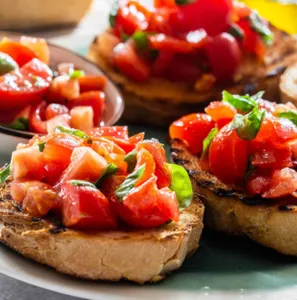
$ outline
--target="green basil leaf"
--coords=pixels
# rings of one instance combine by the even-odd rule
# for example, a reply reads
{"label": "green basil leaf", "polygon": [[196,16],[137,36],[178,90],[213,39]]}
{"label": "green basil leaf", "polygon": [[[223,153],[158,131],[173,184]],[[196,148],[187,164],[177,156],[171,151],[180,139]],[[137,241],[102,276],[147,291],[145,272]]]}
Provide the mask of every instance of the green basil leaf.
{"label": "green basil leaf", "polygon": [[255,107],[251,112],[246,115],[244,115],[236,114],[233,120],[232,124],[235,129],[237,134],[240,139],[246,140],[250,140],[254,139],[257,135],[260,129],[263,119],[265,115],[265,111],[261,111],[258,107]]}
{"label": "green basil leaf", "polygon": [[25,131],[29,130],[29,122],[28,118],[21,117],[17,119],[12,123],[8,125],[6,125],[4,126],[8,127],[12,129],[18,130]]}
{"label": "green basil leaf", "polygon": [[241,112],[250,112],[253,108],[257,106],[257,102],[248,95],[243,96],[237,95],[233,95],[227,92],[228,91],[223,91],[223,102],[226,102],[230,104],[234,107]]}
{"label": "green basil leaf", "polygon": [[297,112],[293,111],[290,111],[286,112],[282,112],[278,114],[278,117],[284,118],[290,120],[293,124],[297,126]]}
{"label": "green basil leaf", "polygon": [[77,129],[70,128],[62,126],[58,126],[55,128],[55,132],[58,133],[60,132],[74,135],[75,136],[85,139],[90,137],[88,136],[84,133],[84,132]]}
{"label": "green basil leaf", "polygon": [[82,70],[74,70],[73,72],[69,74],[69,78],[72,79],[77,79],[81,77],[85,76],[85,72]]}
{"label": "green basil leaf", "polygon": [[116,23],[116,18],[118,13],[119,7],[119,0],[114,0],[112,4],[111,10],[109,16],[109,23],[111,27],[114,27]]}
{"label": "green basil leaf", "polygon": [[148,35],[150,34],[142,31],[137,31],[133,34],[132,39],[133,39],[138,50],[144,50],[148,49]]}
{"label": "green basil leaf", "polygon": [[95,185],[90,182],[82,180],[70,180],[70,183],[74,186],[83,186],[94,187],[95,189]]}
{"label": "green basil leaf", "polygon": [[218,128],[216,127],[214,128],[210,131],[208,135],[203,141],[203,149],[202,156],[207,152],[210,146],[210,145],[214,138],[218,133]]}
{"label": "green basil leaf", "polygon": [[229,33],[236,38],[240,39],[238,40],[243,40],[245,36],[244,37],[244,32],[238,25],[234,23],[235,24],[232,24],[229,30]]}
{"label": "green basil leaf", "polygon": [[190,4],[195,2],[197,0],[175,0],[175,3],[178,5],[185,5]]}
{"label": "green basil leaf", "polygon": [[38,144],[39,150],[41,152],[43,152],[45,147],[46,142],[42,142]]}
{"label": "green basil leaf", "polygon": [[265,93],[265,91],[260,91],[254,95],[250,96],[250,98],[251,98],[256,101],[257,101],[263,98],[263,96]]}
{"label": "green basil leaf", "polygon": [[134,150],[130,152],[125,156],[124,161],[126,161],[128,165],[128,171],[129,173],[133,172],[134,169],[136,165],[137,161],[136,157],[137,153],[136,150]]}
{"label": "green basil leaf", "polygon": [[145,165],[142,165],[136,170],[132,173],[128,175],[124,182],[116,189],[115,194],[120,202],[122,202],[124,197],[135,187],[135,185],[140,178],[141,178],[144,173],[145,169]]}
{"label": "green basil leaf", "polygon": [[18,68],[18,64],[7,54],[2,52],[0,54],[0,76],[1,76],[10,72]]}
{"label": "green basil leaf", "polygon": [[174,164],[167,164],[171,172],[171,182],[169,188],[176,193],[177,200],[179,205],[179,207],[181,210],[187,207],[191,204],[193,197],[193,191],[191,183],[191,181],[187,172],[184,168],[178,165]]}
{"label": "green basil leaf", "polygon": [[251,174],[252,175],[253,172],[256,168],[257,167],[252,164],[253,156],[254,155],[250,155],[248,159],[247,167],[246,172],[244,178],[244,179],[246,182],[248,178]]}
{"label": "green basil leaf", "polygon": [[252,29],[256,32],[260,34],[262,39],[266,45],[271,45],[273,41],[273,34],[271,30],[269,28],[263,21],[262,19],[256,11],[253,11],[250,15],[248,19]]}
{"label": "green basil leaf", "polygon": [[95,183],[95,186],[99,189],[102,183],[102,182],[107,176],[115,174],[117,172],[118,168],[114,163],[110,163],[103,172],[100,176]]}
{"label": "green basil leaf", "polygon": [[4,183],[11,175],[10,170],[10,164],[8,164],[0,173],[0,184]]}

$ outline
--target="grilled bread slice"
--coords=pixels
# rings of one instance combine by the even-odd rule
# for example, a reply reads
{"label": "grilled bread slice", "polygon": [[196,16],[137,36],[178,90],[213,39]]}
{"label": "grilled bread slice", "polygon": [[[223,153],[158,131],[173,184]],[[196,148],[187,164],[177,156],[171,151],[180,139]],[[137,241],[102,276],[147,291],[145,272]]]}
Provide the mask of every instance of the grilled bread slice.
{"label": "grilled bread slice", "polygon": [[281,253],[288,255],[297,255],[297,206],[290,206],[278,204],[272,200],[259,197],[252,197],[231,186],[227,186],[211,174],[200,169],[198,158],[190,153],[184,143],[178,140],[173,140],[171,144],[171,155],[174,162],[181,165],[187,170],[191,177],[193,188],[205,205],[205,215],[204,219],[205,225],[214,229],[220,231],[233,235],[244,235],[263,245],[274,249]]}
{"label": "grilled bread slice", "polygon": [[203,225],[202,221],[205,208],[196,196],[191,205],[181,213],[180,222],[168,224],[162,227],[151,230],[133,230],[102,232],[82,232],[61,227],[54,221],[49,219],[39,219],[33,218],[19,210],[11,199],[9,184],[0,185],[0,222],[1,226],[0,241],[28,258],[57,269],[57,271],[78,277],[95,280],[104,280],[117,281],[121,279],[125,279],[140,283],[161,280],[165,274],[179,268],[182,264],[186,256],[192,253],[197,249]]}
{"label": "grilled bread slice", "polygon": [[151,78],[148,82],[142,83],[138,83],[130,80],[119,72],[112,66],[111,61],[112,50],[114,45],[108,45],[111,39],[106,36],[111,34],[108,30],[97,37],[93,42],[89,49],[88,57],[110,76],[113,81],[119,85],[125,99],[125,111],[123,117],[124,120],[134,123],[145,123],[153,125],[167,125],[182,116],[197,111],[202,111],[209,102],[220,99],[222,90],[227,90],[233,94],[253,94],[260,90],[266,90],[265,98],[272,101],[279,101],[279,79],[284,70],[297,59],[297,42],[295,38],[286,34],[282,31],[273,27],[272,30],[275,36],[274,43],[269,49],[262,63],[253,57],[245,57],[238,72],[236,83],[222,86],[216,85],[205,89],[204,85],[208,86],[207,76],[202,76],[202,81],[197,83],[200,88],[194,90],[194,85],[172,82],[164,79],[156,78]]}

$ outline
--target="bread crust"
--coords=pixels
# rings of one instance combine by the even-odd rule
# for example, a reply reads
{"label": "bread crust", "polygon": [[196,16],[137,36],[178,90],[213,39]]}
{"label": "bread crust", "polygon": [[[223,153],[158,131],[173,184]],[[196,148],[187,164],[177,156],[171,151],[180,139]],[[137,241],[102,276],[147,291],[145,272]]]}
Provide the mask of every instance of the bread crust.
{"label": "bread crust", "polygon": [[190,174],[194,189],[205,206],[205,211],[204,222],[206,226],[225,233],[233,235],[244,235],[257,242],[267,247],[272,248],[281,253],[288,255],[297,255],[297,206],[293,205],[285,205],[279,204],[271,199],[264,199],[260,197],[252,197],[246,194],[232,186],[227,186],[210,173],[201,170],[198,158],[190,153],[185,144],[178,140],[171,141],[171,155],[174,162],[185,167]]}
{"label": "bread crust", "polygon": [[252,94],[262,90],[266,90],[265,98],[272,101],[279,101],[279,80],[281,75],[288,65],[297,60],[297,46],[296,39],[273,27],[275,38],[275,42],[269,49],[262,63],[251,57],[247,57],[243,60],[237,77],[239,78],[237,83],[232,85],[216,86],[208,91],[203,91],[199,92],[195,91],[192,84],[188,84],[173,82],[159,78],[151,78],[148,82],[140,83],[130,80],[117,71],[110,63],[108,57],[104,56],[104,52],[102,48],[105,43],[104,34],[98,36],[90,46],[88,55],[89,59],[96,63],[120,88],[125,99],[125,108],[123,119],[128,122],[138,124],[142,123],[161,126],[165,126],[182,116],[193,112],[202,111],[206,105],[210,102],[221,98],[221,92],[225,89],[234,94]]}
{"label": "bread crust", "polygon": [[167,273],[179,268],[187,255],[191,254],[197,249],[203,225],[202,221],[204,212],[204,206],[196,196],[190,207],[184,210],[178,223],[171,223],[159,228],[148,230],[133,230],[102,232],[82,232],[61,227],[51,220],[39,219],[33,219],[28,215],[18,210],[11,199],[9,191],[9,185],[1,185],[0,190],[0,241],[26,257],[54,268],[59,272],[87,279],[117,281],[124,279],[136,282],[141,284],[148,281],[153,282],[161,280]]}

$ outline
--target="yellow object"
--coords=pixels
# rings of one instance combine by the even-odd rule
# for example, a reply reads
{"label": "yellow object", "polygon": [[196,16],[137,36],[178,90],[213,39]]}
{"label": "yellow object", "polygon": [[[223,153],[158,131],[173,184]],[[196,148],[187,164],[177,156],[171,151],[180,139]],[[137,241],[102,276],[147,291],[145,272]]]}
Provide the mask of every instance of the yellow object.
{"label": "yellow object", "polygon": [[252,8],[258,10],[259,14],[268,20],[274,25],[279,28],[291,34],[297,34],[297,0],[243,0],[247,5]]}

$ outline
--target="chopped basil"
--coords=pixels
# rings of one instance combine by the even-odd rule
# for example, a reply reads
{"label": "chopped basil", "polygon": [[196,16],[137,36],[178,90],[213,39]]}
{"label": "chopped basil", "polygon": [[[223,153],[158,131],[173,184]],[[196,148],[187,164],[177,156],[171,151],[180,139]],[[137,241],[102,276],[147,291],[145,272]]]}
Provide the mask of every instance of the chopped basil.
{"label": "chopped basil", "polygon": [[246,115],[236,114],[233,120],[232,124],[235,129],[237,134],[240,139],[246,140],[250,140],[254,139],[257,135],[262,123],[263,119],[265,115],[265,110],[261,111],[258,107],[255,107],[251,112]]}
{"label": "chopped basil", "polygon": [[110,163],[103,172],[100,176],[95,183],[95,186],[99,189],[102,182],[107,176],[115,174],[117,172],[118,168],[114,163]]}
{"label": "chopped basil", "polygon": [[114,27],[116,22],[116,18],[118,13],[119,7],[119,2],[118,0],[114,0],[112,4],[111,10],[109,16],[109,23],[111,27]]}
{"label": "chopped basil", "polygon": [[246,172],[244,178],[245,181],[247,181],[248,177],[251,175],[256,168],[257,167],[252,164],[253,156],[254,155],[250,155],[248,159],[247,167]]}
{"label": "chopped basil", "polygon": [[124,161],[126,161],[128,165],[128,172],[131,173],[134,169],[136,165],[137,161],[136,157],[137,153],[136,150],[134,150],[130,152],[125,156]]}
{"label": "chopped basil", "polygon": [[233,95],[227,92],[228,91],[223,91],[223,102],[226,102],[230,104],[238,110],[238,111],[243,112],[250,112],[253,108],[257,106],[257,102],[251,97],[248,95],[243,96],[239,95]]}
{"label": "chopped basil", "polygon": [[1,76],[10,72],[18,68],[18,64],[7,54],[2,52],[0,52],[0,76]]}
{"label": "chopped basil", "polygon": [[263,21],[263,20],[256,11],[253,11],[248,18],[250,25],[253,30],[261,35],[262,39],[267,45],[271,45],[273,41],[273,34],[269,28]]}
{"label": "chopped basil", "polygon": [[10,164],[8,164],[0,173],[0,184],[4,183],[11,175],[10,172]]}
{"label": "chopped basil", "polygon": [[42,142],[38,144],[39,150],[41,152],[43,152],[45,147],[46,142]]}
{"label": "chopped basil", "polygon": [[148,48],[148,41],[147,36],[148,38],[148,33],[141,31],[137,31],[133,34],[132,39],[133,39],[138,50],[144,50]]}
{"label": "chopped basil", "polygon": [[236,38],[240,39],[241,40],[245,39],[244,38],[244,32],[237,24],[233,23],[230,28],[229,31],[230,34]]}
{"label": "chopped basil", "polygon": [[85,72],[82,70],[74,70],[73,72],[69,74],[69,78],[72,79],[77,79],[81,77],[85,76]]}
{"label": "chopped basil", "polygon": [[176,193],[176,195],[180,210],[181,210],[187,207],[191,204],[193,197],[193,191],[190,179],[188,174],[186,170],[182,167],[178,165],[174,164],[167,164],[171,172],[171,182],[169,188]]}
{"label": "chopped basil", "polygon": [[263,98],[263,96],[265,93],[265,91],[260,91],[254,95],[250,96],[250,98],[251,98],[256,101],[257,101]]}
{"label": "chopped basil", "polygon": [[197,0],[175,0],[175,3],[178,5],[185,5],[190,4],[195,2]]}
{"label": "chopped basil", "polygon": [[203,141],[203,149],[202,156],[207,152],[210,146],[210,145],[214,138],[218,133],[218,128],[216,127],[214,128],[210,131],[208,135]]}
{"label": "chopped basil", "polygon": [[286,112],[282,112],[278,114],[278,117],[284,118],[290,120],[293,124],[297,126],[297,112],[293,111],[290,111]]}
{"label": "chopped basil", "polygon": [[21,117],[17,119],[12,123],[8,125],[4,125],[9,128],[17,130],[26,131],[29,129],[29,122],[28,118]]}
{"label": "chopped basil", "polygon": [[83,186],[94,187],[95,189],[95,185],[90,182],[82,180],[70,180],[70,183],[74,186]]}
{"label": "chopped basil", "polygon": [[55,128],[55,132],[58,133],[60,132],[74,135],[75,136],[85,139],[90,137],[88,136],[84,133],[84,132],[77,129],[70,128],[62,126],[58,126]]}
{"label": "chopped basil", "polygon": [[144,173],[145,169],[145,165],[142,165],[132,173],[128,175],[123,183],[116,189],[115,194],[119,201],[122,202],[124,197],[133,189],[134,189],[135,185],[140,178],[141,178]]}

